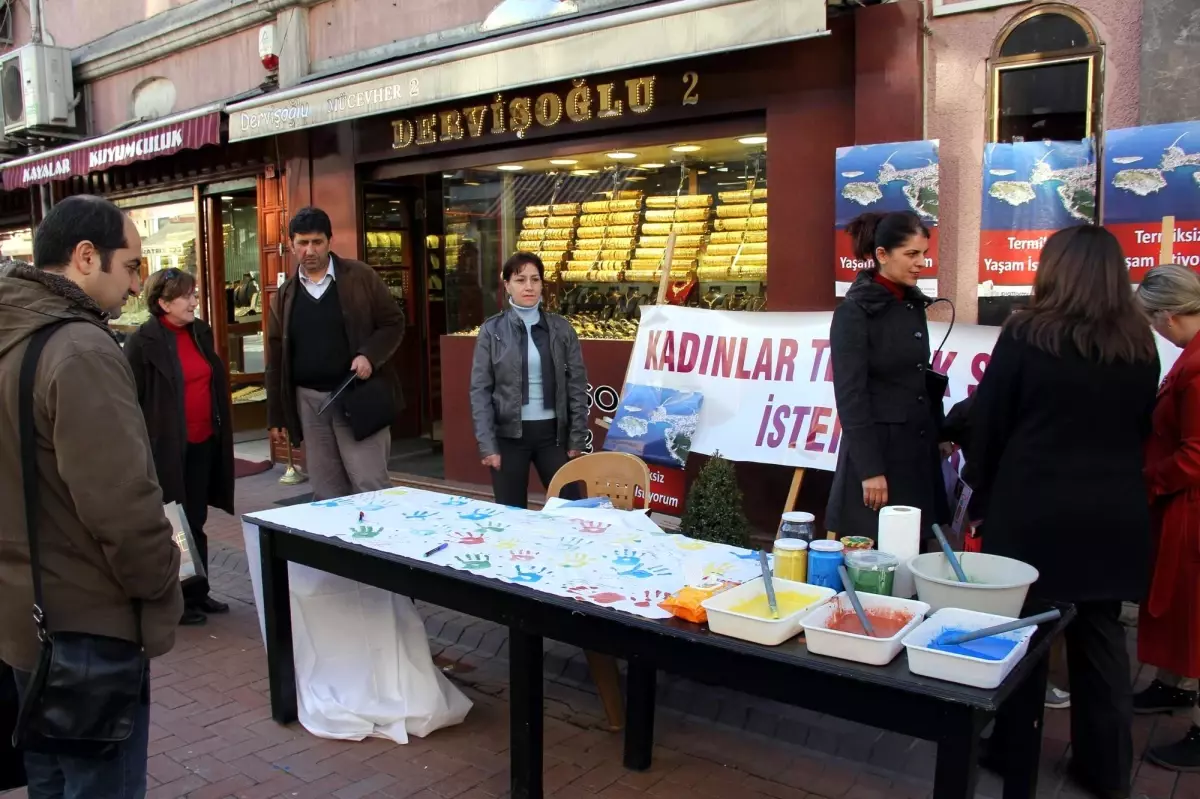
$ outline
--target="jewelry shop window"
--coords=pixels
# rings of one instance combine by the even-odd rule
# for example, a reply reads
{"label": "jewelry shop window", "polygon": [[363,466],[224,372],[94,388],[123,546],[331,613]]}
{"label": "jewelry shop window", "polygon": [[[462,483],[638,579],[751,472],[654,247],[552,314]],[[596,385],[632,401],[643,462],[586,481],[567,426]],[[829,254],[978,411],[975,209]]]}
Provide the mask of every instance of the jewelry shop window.
{"label": "jewelry shop window", "polygon": [[1053,3],[1038,6],[1014,18],[999,34],[990,62],[990,82],[989,139],[994,142],[1016,142],[1046,140],[1075,141],[1090,137],[1098,129],[1102,75],[1102,52],[1093,27],[1082,13],[1067,5]]}
{"label": "jewelry shop window", "polygon": [[[482,166],[443,175],[446,234],[446,299],[449,330],[473,335],[485,318],[503,309],[501,272],[504,261],[517,250],[538,253],[546,268],[544,302],[549,310],[566,315],[582,339],[634,339],[641,305],[657,303],[663,268],[670,269],[664,300],[673,304],[725,310],[762,311],[767,303],[767,215],[766,136],[750,130],[742,136]],[[666,265],[668,246],[674,244],[670,266]]]}

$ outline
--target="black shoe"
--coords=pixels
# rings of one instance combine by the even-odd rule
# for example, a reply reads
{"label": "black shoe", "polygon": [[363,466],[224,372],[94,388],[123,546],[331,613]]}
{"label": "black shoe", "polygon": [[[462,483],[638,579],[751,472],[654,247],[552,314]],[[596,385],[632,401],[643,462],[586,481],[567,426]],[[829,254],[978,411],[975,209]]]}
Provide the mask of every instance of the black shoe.
{"label": "black shoe", "polygon": [[224,614],[229,612],[229,605],[214,599],[210,596],[207,596],[202,600],[194,604],[194,608],[206,614]]}
{"label": "black shoe", "polygon": [[1193,725],[1182,740],[1173,744],[1149,749],[1146,755],[1147,759],[1154,764],[1166,769],[1179,772],[1200,772],[1200,727]]}
{"label": "black shoe", "polygon": [[1170,686],[1156,679],[1144,690],[1134,695],[1133,700],[1133,713],[1138,714],[1145,714],[1168,713],[1176,710],[1189,709],[1195,706],[1197,702],[1197,692],[1184,690]]}
{"label": "black shoe", "polygon": [[200,626],[207,623],[207,616],[199,610],[195,608],[185,608],[180,620],[180,624],[184,626]]}

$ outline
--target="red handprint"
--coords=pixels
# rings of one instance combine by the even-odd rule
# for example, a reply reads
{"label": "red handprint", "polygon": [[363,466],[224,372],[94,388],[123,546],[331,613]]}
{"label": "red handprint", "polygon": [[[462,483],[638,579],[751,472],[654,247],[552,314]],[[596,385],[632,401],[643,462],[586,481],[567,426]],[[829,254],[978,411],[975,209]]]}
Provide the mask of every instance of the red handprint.
{"label": "red handprint", "polygon": [[457,537],[457,542],[466,545],[476,545],[485,543],[485,536],[481,533],[455,532],[453,535]]}
{"label": "red handprint", "polygon": [[609,591],[602,591],[598,586],[582,585],[578,585],[567,588],[569,594],[582,601],[590,601],[600,604],[612,604],[624,600],[625,595]]}
{"label": "red handprint", "polygon": [[653,594],[649,591],[645,591],[643,600],[636,597],[629,597],[630,601],[637,607],[647,608],[652,604],[657,604],[668,596],[659,590],[654,590]]}
{"label": "red handprint", "polygon": [[513,561],[532,561],[538,553],[527,550],[520,550],[518,551],[510,551],[510,559]]}
{"label": "red handprint", "polygon": [[594,521],[580,520],[576,520],[576,528],[580,533],[594,535],[602,534],[608,530],[612,525]]}

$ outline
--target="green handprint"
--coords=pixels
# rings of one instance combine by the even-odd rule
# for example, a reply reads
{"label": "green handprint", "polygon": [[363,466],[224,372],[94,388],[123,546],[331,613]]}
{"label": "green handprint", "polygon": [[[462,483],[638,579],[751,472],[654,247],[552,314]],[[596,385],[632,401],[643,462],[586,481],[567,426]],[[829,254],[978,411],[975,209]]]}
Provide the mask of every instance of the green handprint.
{"label": "green handprint", "polygon": [[457,556],[457,559],[460,563],[462,568],[470,570],[480,570],[490,568],[491,564],[488,555],[468,555],[464,556]]}
{"label": "green handprint", "polygon": [[491,523],[487,524],[477,524],[476,526],[480,532],[501,533],[508,529],[510,525],[498,523]]}
{"label": "green handprint", "polygon": [[358,526],[349,528],[353,538],[373,538],[377,536],[383,531],[383,527],[375,527],[368,525],[362,524]]}
{"label": "green handprint", "polygon": [[596,561],[594,557],[582,552],[577,552],[565,558],[561,562],[562,566],[568,568],[579,568],[587,566]]}

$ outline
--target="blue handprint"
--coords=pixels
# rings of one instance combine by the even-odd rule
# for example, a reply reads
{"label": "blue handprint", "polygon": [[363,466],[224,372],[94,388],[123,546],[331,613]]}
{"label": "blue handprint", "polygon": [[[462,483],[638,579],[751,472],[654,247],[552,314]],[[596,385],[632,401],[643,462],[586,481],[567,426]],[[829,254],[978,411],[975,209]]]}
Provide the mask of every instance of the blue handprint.
{"label": "blue handprint", "polygon": [[642,579],[658,576],[666,576],[671,574],[670,570],[661,566],[656,566],[648,568],[644,568],[639,564],[626,571],[615,570],[619,576],[632,577]]}
{"label": "blue handprint", "polygon": [[560,539],[560,547],[566,551],[574,551],[579,549],[584,544],[583,539],[578,537],[570,538],[565,537]]}
{"label": "blue handprint", "polygon": [[438,530],[430,528],[426,528],[424,529],[415,529],[408,531],[413,535],[424,537],[432,536],[438,534]]}
{"label": "blue handprint", "polygon": [[330,508],[336,508],[348,504],[350,500],[347,498],[338,498],[340,499],[324,500],[311,503],[311,506],[315,507]]}
{"label": "blue handprint", "polygon": [[440,513],[431,511],[415,511],[404,514],[404,518],[411,520],[418,520],[422,521],[437,517]]}
{"label": "blue handprint", "polygon": [[751,550],[746,551],[739,551],[735,552],[735,556],[739,559],[746,560],[753,560],[757,561],[758,557],[757,551]]}
{"label": "blue handprint", "polygon": [[382,510],[393,505],[395,503],[386,500],[382,501],[373,501],[356,507],[361,511],[368,512],[373,512]]}
{"label": "blue handprint", "polygon": [[547,567],[534,568],[526,570],[518,566],[515,569],[515,575],[511,578],[513,582],[534,583],[539,582],[549,571]]}
{"label": "blue handprint", "polygon": [[468,504],[469,500],[466,498],[458,496],[451,496],[445,501],[439,504],[449,507],[453,507],[462,506]]}
{"label": "blue handprint", "polygon": [[473,521],[483,521],[496,515],[501,512],[498,510],[488,510],[481,508],[468,513],[459,513],[459,517],[464,520]]}
{"label": "blue handprint", "polygon": [[637,552],[627,548],[622,551],[619,551],[613,561],[614,566],[626,566],[635,567],[640,565],[642,561]]}

